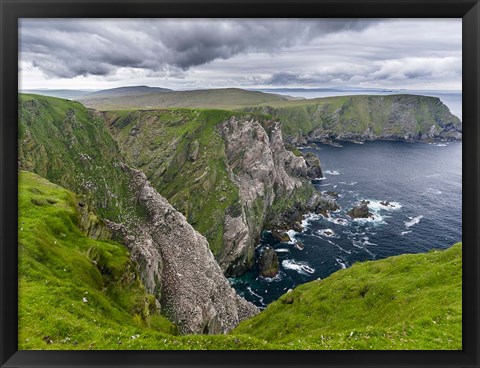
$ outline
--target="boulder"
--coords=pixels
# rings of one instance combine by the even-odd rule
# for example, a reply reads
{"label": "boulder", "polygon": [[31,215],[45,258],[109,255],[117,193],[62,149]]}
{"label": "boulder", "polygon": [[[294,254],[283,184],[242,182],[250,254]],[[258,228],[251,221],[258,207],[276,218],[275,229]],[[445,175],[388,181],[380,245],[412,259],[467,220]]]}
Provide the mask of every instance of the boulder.
{"label": "boulder", "polygon": [[281,242],[286,243],[290,242],[291,240],[288,234],[285,232],[278,230],[273,230],[272,232],[272,236]]}
{"label": "boulder", "polygon": [[265,277],[270,277],[268,278],[274,277],[278,274],[279,268],[279,264],[278,259],[275,250],[267,246],[260,256],[258,263],[261,275]]}
{"label": "boulder", "polygon": [[319,158],[314,153],[310,152],[309,152],[304,155],[307,168],[307,178],[310,179],[322,178],[323,176],[321,165]]}
{"label": "boulder", "polygon": [[369,212],[369,210],[368,205],[363,201],[358,205],[357,205],[347,212],[348,215],[353,218],[366,218],[374,216]]}
{"label": "boulder", "polygon": [[294,222],[293,225],[293,230],[297,232],[301,232],[303,231],[303,227],[302,227],[301,223],[297,222]]}
{"label": "boulder", "polygon": [[189,148],[189,157],[188,157],[191,162],[193,162],[197,160],[199,149],[199,142],[196,140],[192,142]]}

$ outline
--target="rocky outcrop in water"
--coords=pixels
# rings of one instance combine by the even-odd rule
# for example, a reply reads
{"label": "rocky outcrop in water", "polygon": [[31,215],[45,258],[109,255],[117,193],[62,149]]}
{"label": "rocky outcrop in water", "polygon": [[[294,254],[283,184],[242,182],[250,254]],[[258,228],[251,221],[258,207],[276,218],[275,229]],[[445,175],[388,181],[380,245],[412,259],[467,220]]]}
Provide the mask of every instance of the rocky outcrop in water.
{"label": "rocky outcrop in water", "polygon": [[304,156],[307,167],[307,172],[306,174],[307,178],[311,179],[315,179],[322,178],[323,176],[320,159],[319,160],[318,156],[311,152],[307,152]]}
{"label": "rocky outcrop in water", "polygon": [[259,258],[258,263],[259,269],[262,276],[270,278],[274,277],[278,274],[279,268],[279,264],[278,257],[276,254],[275,250],[267,246],[263,251]]}
{"label": "rocky outcrop in water", "polygon": [[137,197],[138,203],[146,210],[148,221],[132,231],[120,225],[109,222],[110,229],[123,238],[145,274],[147,289],[157,289],[163,313],[177,325],[181,333],[205,333],[212,334],[225,333],[233,328],[241,321],[258,313],[257,308],[236,294],[216,262],[205,238],[191,227],[183,215],[174,209],[150,184],[142,172],[123,166],[124,170],[130,173],[132,180],[131,187]]}
{"label": "rocky outcrop in water", "polygon": [[355,218],[368,218],[374,216],[370,213],[368,205],[368,202],[363,202],[353,207],[351,210],[347,211],[347,213],[350,217]]}

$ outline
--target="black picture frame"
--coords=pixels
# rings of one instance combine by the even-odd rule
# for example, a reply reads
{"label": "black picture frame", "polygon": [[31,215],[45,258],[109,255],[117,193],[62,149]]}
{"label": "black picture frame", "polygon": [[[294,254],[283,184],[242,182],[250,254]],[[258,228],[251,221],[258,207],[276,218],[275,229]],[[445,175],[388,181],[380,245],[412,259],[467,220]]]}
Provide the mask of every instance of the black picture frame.
{"label": "black picture frame", "polygon": [[[254,0],[229,1],[225,0],[124,0],[107,1],[80,0],[0,0],[1,32],[0,114],[0,205],[0,367],[131,367],[188,367],[193,366],[244,367],[341,367],[479,367],[480,346],[479,335],[479,242],[480,224],[478,220],[479,198],[479,145],[480,99],[479,88],[480,44],[480,6],[477,0]],[[183,17],[281,18],[286,17],[313,18],[334,17],[401,18],[463,18],[463,167],[462,186],[463,232],[463,350],[457,351],[190,351],[17,351],[17,297],[17,164],[18,48],[18,18],[41,18],[72,17],[76,18]]]}

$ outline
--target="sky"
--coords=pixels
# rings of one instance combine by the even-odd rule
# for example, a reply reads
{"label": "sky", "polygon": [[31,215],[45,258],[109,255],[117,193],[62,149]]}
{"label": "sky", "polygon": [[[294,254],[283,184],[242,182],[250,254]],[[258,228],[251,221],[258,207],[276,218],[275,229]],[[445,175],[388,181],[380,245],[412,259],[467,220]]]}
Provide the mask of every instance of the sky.
{"label": "sky", "polygon": [[462,60],[462,24],[460,19],[133,19],[21,19],[19,23],[19,89],[103,89],[124,86],[145,85],[182,90],[231,87],[259,89],[272,88],[311,88],[350,87],[431,90],[461,90]]}

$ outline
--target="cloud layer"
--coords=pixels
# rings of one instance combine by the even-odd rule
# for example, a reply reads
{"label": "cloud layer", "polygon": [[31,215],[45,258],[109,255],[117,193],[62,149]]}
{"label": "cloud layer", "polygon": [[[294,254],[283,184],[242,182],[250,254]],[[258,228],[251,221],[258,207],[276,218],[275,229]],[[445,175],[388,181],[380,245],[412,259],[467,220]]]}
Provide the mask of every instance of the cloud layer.
{"label": "cloud layer", "polygon": [[186,70],[192,67],[202,65],[217,59],[228,59],[238,54],[253,51],[267,51],[271,52],[300,44],[307,44],[312,40],[330,33],[348,30],[362,30],[375,21],[353,20],[349,21],[335,20],[321,22],[276,20],[264,21],[249,20],[243,21],[219,20],[104,20],[50,20],[25,20],[20,23],[20,47],[22,59],[31,61],[33,66],[43,71],[47,76],[69,78],[81,75],[107,75],[122,67],[136,68],[167,72],[172,69]]}
{"label": "cloud layer", "polygon": [[458,84],[461,78],[461,20],[357,20],[353,19],[267,20],[119,19],[21,19],[19,34],[20,49],[19,66],[22,82],[33,86],[33,82],[47,84],[68,80],[85,83],[93,88],[95,83],[100,85],[141,83],[163,86],[192,88],[210,86],[298,86],[349,85],[409,85],[434,83],[446,85]]}

